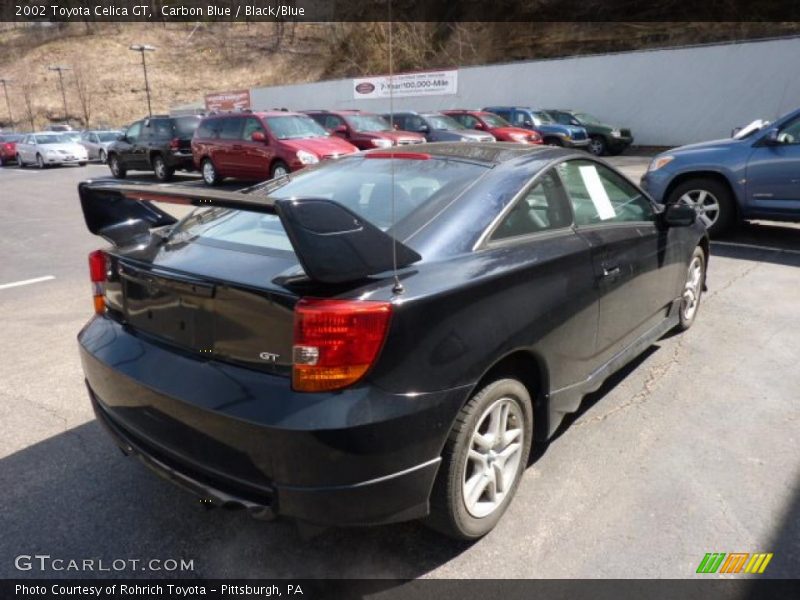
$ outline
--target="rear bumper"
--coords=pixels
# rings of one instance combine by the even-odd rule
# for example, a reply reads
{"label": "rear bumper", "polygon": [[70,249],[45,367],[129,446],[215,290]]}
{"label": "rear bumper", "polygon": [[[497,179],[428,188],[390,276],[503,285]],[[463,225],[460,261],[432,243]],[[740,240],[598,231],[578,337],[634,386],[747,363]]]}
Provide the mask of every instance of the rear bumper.
{"label": "rear bumper", "polygon": [[301,394],[291,391],[287,379],[239,367],[187,357],[125,331],[122,326],[106,318],[94,318],[80,334],[81,358],[96,415],[125,453],[138,456],[150,468],[213,505],[244,507],[260,519],[283,515],[323,525],[361,525],[386,523],[423,517],[428,511],[428,499],[448,431],[467,391],[463,389],[409,396],[391,394],[366,386],[331,394]]}

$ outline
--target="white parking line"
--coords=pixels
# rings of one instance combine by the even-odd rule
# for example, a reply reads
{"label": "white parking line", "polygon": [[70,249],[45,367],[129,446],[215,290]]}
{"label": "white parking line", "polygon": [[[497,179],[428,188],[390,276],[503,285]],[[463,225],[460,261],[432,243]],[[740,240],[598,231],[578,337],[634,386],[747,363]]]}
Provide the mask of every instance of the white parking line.
{"label": "white parking line", "polygon": [[32,284],[50,280],[55,279],[55,277],[51,275],[46,276],[4,284],[0,284],[0,290]]}

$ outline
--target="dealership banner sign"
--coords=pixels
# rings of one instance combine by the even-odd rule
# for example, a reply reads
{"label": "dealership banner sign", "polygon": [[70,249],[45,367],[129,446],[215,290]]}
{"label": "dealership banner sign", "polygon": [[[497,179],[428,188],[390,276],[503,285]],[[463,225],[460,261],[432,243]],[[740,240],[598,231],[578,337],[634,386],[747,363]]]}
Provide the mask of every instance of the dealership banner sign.
{"label": "dealership banner sign", "polygon": [[403,73],[398,73],[391,77],[386,75],[353,79],[353,99],[366,99],[389,98],[391,89],[394,97],[423,96],[457,94],[458,73],[457,69]]}
{"label": "dealership banner sign", "polygon": [[209,94],[205,96],[205,102],[206,110],[211,111],[227,111],[248,109],[251,108],[250,90],[240,90],[236,91],[224,92]]}

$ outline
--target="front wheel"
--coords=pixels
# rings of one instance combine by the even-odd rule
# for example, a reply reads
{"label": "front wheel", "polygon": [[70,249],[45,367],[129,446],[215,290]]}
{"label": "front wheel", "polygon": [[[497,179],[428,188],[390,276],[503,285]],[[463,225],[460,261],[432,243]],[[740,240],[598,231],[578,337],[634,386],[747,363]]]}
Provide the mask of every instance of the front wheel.
{"label": "front wheel", "polygon": [[109,167],[113,177],[120,179],[124,179],[126,175],[126,169],[122,165],[118,156],[115,154],[109,158]]}
{"label": "front wheel", "polygon": [[588,149],[590,153],[596,156],[604,156],[607,152],[607,145],[604,138],[600,136],[592,136],[588,145]]}
{"label": "front wheel", "polygon": [[105,150],[100,149],[98,157],[99,161],[101,164],[105,164],[107,160],[107,156]]}
{"label": "front wheel", "polygon": [[43,158],[40,154],[37,154],[36,159],[37,168],[41,169],[45,169],[45,164]]}
{"label": "front wheel", "polygon": [[667,199],[666,204],[681,203],[693,207],[697,213],[697,217],[706,227],[711,237],[717,237],[729,230],[736,220],[736,210],[733,197],[729,189],[722,183],[714,179],[706,178],[698,178],[689,180],[680,184],[672,191]]}
{"label": "front wheel", "polygon": [[431,494],[431,513],[425,523],[450,537],[465,540],[478,539],[493,529],[507,508],[516,491],[527,462],[532,440],[532,405],[529,393],[522,383],[514,379],[500,379],[489,384],[476,393],[460,412],[446,443],[439,472]]}
{"label": "front wheel", "polygon": [[18,165],[19,168],[24,168],[27,166],[26,165],[19,154],[17,154],[16,157],[16,161]]}
{"label": "front wheel", "polygon": [[204,183],[210,186],[215,186],[220,183],[221,179],[213,163],[209,157],[203,160],[201,167],[201,171]]}
{"label": "front wheel", "polygon": [[680,331],[686,331],[691,327],[695,319],[705,285],[706,273],[706,259],[705,254],[702,248],[697,247],[694,251],[688,266],[680,307],[680,319],[677,329]]}
{"label": "front wheel", "polygon": [[289,169],[287,165],[282,161],[276,161],[272,166],[270,173],[271,179],[276,179],[288,175]]}

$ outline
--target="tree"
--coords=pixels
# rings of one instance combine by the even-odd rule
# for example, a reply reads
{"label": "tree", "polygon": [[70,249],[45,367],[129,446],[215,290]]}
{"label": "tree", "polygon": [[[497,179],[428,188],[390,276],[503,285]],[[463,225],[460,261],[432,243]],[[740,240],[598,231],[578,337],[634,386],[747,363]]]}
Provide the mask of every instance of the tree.
{"label": "tree", "polygon": [[34,87],[32,83],[28,82],[23,82],[20,87],[26,116],[30,123],[31,131],[35,131],[35,110],[33,102],[34,100]]}
{"label": "tree", "polygon": [[75,66],[74,74],[76,90],[82,115],[83,124],[85,128],[89,128],[92,114],[94,91],[90,83],[90,77],[87,76],[83,65]]}

